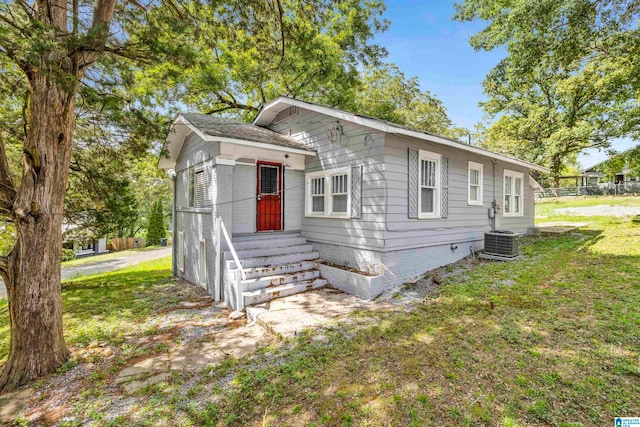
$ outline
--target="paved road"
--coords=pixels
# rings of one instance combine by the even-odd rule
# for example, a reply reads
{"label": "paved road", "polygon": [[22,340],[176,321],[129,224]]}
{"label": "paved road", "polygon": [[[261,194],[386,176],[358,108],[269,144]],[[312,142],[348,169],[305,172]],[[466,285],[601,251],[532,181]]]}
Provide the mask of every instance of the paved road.
{"label": "paved road", "polygon": [[[94,263],[68,267],[62,267],[61,272],[62,280],[112,271],[142,262],[160,258],[171,255],[171,247],[140,252],[124,255],[119,258],[114,258],[102,261],[98,261]],[[6,297],[6,287],[0,278],[0,298]]]}

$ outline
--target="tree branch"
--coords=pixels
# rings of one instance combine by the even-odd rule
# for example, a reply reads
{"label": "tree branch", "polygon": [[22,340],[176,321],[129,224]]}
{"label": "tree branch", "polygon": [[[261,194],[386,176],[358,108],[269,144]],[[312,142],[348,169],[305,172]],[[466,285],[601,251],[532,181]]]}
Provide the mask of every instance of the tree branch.
{"label": "tree branch", "polygon": [[142,4],[135,0],[129,0],[129,3],[131,3],[135,6],[139,8],[141,11],[146,12],[146,9]]}
{"label": "tree branch", "polygon": [[166,2],[176,13],[180,19],[184,19],[182,14],[176,5],[172,0],[166,0]]}
{"label": "tree branch", "polygon": [[235,107],[230,106],[226,106],[221,108],[211,110],[205,113],[205,114],[209,115],[218,113],[234,109]]}
{"label": "tree branch", "polygon": [[229,110],[236,109],[250,111],[259,111],[258,108],[250,105],[238,103],[235,98],[231,99],[225,98],[221,93],[216,91],[214,93],[218,99],[217,104],[221,104],[225,107],[216,108],[205,113],[206,114],[212,114]]}
{"label": "tree branch", "polygon": [[11,173],[10,168],[6,154],[4,141],[2,137],[2,133],[0,131],[0,201],[6,205],[0,207],[1,208],[11,211],[14,199],[16,195],[16,191]]}
{"label": "tree branch", "polygon": [[0,256],[0,275],[5,279],[8,275],[9,265],[8,258],[7,256]]}
{"label": "tree branch", "polygon": [[10,216],[12,212],[13,207],[13,203],[8,202],[3,200],[0,200],[0,214],[7,215],[5,216]]}
{"label": "tree branch", "polygon": [[78,62],[79,69],[83,71],[96,61],[99,54],[104,50],[109,33],[109,27],[112,20],[116,4],[116,0],[96,0],[91,25],[86,37],[90,38],[89,42],[84,46],[80,43],[81,48],[79,53],[83,55],[83,59],[82,63]]}

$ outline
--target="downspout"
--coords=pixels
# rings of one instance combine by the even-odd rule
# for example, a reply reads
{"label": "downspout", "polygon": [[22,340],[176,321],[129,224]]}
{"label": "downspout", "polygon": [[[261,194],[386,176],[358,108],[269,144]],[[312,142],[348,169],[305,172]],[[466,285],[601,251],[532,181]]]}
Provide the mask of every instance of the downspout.
{"label": "downspout", "polygon": [[496,210],[497,206],[496,193],[496,166],[497,160],[493,159],[491,161],[493,169],[493,198],[491,206],[489,210],[489,215],[491,226],[491,230],[495,232],[496,226]]}
{"label": "downspout", "polygon": [[177,187],[176,183],[177,179],[177,174],[172,174],[171,178],[173,186],[173,195],[172,218],[172,273],[174,277],[177,277],[177,258],[176,254],[177,234],[177,214],[176,210],[177,194]]}

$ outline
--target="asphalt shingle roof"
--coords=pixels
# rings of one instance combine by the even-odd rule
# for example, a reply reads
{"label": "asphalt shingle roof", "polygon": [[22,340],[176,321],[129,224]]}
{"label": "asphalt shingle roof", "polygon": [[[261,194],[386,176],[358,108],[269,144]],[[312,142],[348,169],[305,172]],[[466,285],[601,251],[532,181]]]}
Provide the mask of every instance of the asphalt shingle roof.
{"label": "asphalt shingle roof", "polygon": [[274,145],[284,147],[314,152],[308,147],[274,131],[248,123],[237,120],[196,113],[182,113],[181,115],[192,125],[207,135],[226,138],[230,138]]}

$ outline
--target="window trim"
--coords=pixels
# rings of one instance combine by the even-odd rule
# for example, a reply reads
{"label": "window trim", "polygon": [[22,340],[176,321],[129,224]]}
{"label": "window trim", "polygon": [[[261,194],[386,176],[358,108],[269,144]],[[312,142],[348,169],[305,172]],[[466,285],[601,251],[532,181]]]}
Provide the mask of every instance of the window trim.
{"label": "window trim", "polygon": [[[510,170],[504,168],[503,175],[503,217],[520,217],[524,216],[524,173]],[[512,199],[509,205],[511,209],[508,212],[505,208],[506,205],[505,201],[507,196],[506,189],[506,178],[507,176],[511,177],[512,181],[512,193],[509,195],[514,198]],[[518,178],[521,180],[521,191],[520,198],[519,211],[515,212],[512,211],[515,206],[515,196],[517,195],[515,192],[515,179]]]}
{"label": "window trim", "polygon": [[185,169],[187,177],[186,178],[187,196],[186,207],[191,208],[202,208],[206,206],[204,198],[206,193],[206,176],[203,176],[201,200],[202,204],[196,204],[197,197],[196,196],[196,176],[201,173],[205,173],[206,166],[203,162],[198,164],[192,164]]}
{"label": "window trim", "polygon": [[[483,173],[484,166],[483,164],[471,161],[468,161],[468,205],[473,206],[483,206],[483,189],[484,171]],[[472,186],[471,179],[471,170],[475,170],[479,171],[478,193],[478,200],[471,200],[471,187]]]}
{"label": "window trim", "polygon": [[[352,198],[351,183],[351,166],[307,173],[305,176],[305,217],[347,219],[351,219],[351,202]],[[347,175],[347,212],[333,213],[332,182],[332,177],[339,175]],[[324,178],[324,209],[323,213],[315,212],[311,211],[313,206],[312,201],[313,197],[311,193],[312,185],[312,180],[318,178]]]}
{"label": "window trim", "polygon": [[187,170],[187,188],[188,192],[187,197],[187,207],[195,207],[195,165],[190,165]]}
{"label": "window trim", "polygon": [[207,269],[208,271],[206,258],[207,252],[207,247],[206,240],[200,238],[199,245],[199,260],[198,271],[199,285],[206,289],[208,288],[207,283]]}
{"label": "window trim", "polygon": [[[194,178],[193,182],[194,184],[193,197],[193,207],[197,208],[201,208],[205,207],[206,181],[205,169],[203,165],[199,167],[196,166],[194,174]],[[201,177],[200,188],[195,184],[198,183],[198,178],[201,173]],[[201,194],[197,194],[198,189],[200,190]]]}
{"label": "window trim", "polygon": [[178,231],[178,244],[177,251],[178,249],[177,260],[177,265],[178,271],[184,273],[185,269],[185,237],[183,231]]}
{"label": "window trim", "polygon": [[[441,179],[442,169],[442,154],[422,150],[418,150],[418,219],[438,219],[442,217],[441,212],[441,204],[442,184]],[[422,172],[422,160],[426,160],[435,161],[436,165],[435,180],[436,178],[434,211],[433,213],[422,213],[422,186],[421,182]]]}

